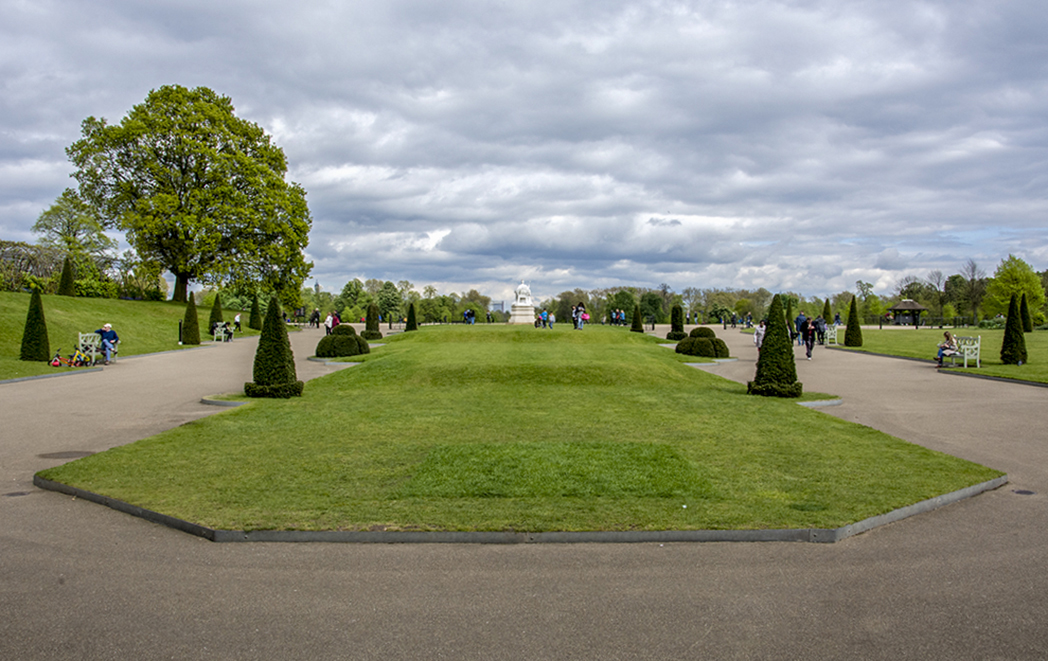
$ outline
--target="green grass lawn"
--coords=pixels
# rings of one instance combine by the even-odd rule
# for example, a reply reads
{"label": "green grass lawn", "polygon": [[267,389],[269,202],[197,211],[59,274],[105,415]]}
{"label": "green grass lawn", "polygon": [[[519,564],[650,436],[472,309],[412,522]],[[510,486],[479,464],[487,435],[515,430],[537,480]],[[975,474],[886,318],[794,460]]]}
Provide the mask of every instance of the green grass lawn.
{"label": "green grass lawn", "polygon": [[[938,344],[943,341],[943,331],[948,330],[956,336],[981,336],[981,368],[956,368],[961,372],[1044,383],[1048,383],[1048,332],[1040,331],[1025,334],[1029,362],[1021,366],[1003,365],[1000,359],[1000,352],[1003,339],[1003,330],[968,328],[951,329],[923,328],[916,330],[912,328],[863,329],[863,347],[847,349],[933,361],[936,357]],[[843,344],[843,328],[837,332]]]}
{"label": "green grass lawn", "polygon": [[[65,356],[75,351],[79,332],[93,332],[107,322],[112,324],[120,339],[120,356],[124,357],[139,354],[179,349],[178,340],[178,323],[184,317],[185,305],[166,302],[149,302],[47,295],[42,297],[51,353],[60,349]],[[19,357],[30,297],[27,293],[0,292],[0,380],[72,370],[77,368],[54,368],[45,363],[20,361]],[[207,342],[206,327],[210,309],[198,310],[202,327],[202,340]],[[237,311],[228,310],[224,312],[224,319],[232,321]],[[247,333],[258,333],[246,329],[247,313],[242,315],[242,324]]]}
{"label": "green grass lawn", "polygon": [[996,477],[1001,473],[796,405],[794,401],[747,396],[744,386],[681,364],[656,338],[611,328],[591,327],[581,332],[500,326],[434,327],[391,336],[359,366],[309,382],[302,399],[257,401],[153,437],[42,472],[42,477],[107,495],[173,516],[219,529],[380,530],[483,530],[488,531],[832,528]]}

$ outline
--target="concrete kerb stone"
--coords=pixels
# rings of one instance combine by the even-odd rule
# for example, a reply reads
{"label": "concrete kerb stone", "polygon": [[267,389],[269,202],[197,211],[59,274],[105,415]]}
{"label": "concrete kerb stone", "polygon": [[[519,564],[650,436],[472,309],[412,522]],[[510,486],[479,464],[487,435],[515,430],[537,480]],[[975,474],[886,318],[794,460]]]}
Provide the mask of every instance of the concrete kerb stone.
{"label": "concrete kerb stone", "polygon": [[[957,371],[953,368],[947,368],[945,367],[938,370],[937,374],[942,374],[995,381],[1014,384],[1044,388],[1048,388],[1048,384],[1044,383],[1038,382],[965,372]],[[827,346],[826,349],[851,353],[858,353],[864,355],[924,363],[931,365],[935,365],[937,361],[930,359],[924,359],[906,356],[898,356],[890,354],[862,351],[856,351],[841,347],[833,347]]]}
{"label": "concrete kerb stone", "polygon": [[[30,376],[4,380],[0,380],[0,385],[11,383],[59,377],[103,371],[103,367],[91,367],[93,368],[81,369],[56,373]],[[169,353],[176,353],[196,349],[204,348],[211,345],[200,345],[202,346],[175,350],[142,354],[137,354],[119,357],[121,361],[148,356],[162,355]]]}
{"label": "concrete kerb stone", "polygon": [[843,399],[837,398],[836,399],[818,400],[803,402],[798,402],[799,406],[804,406],[810,408],[816,408],[838,406],[843,404]]}
{"label": "concrete kerb stone", "polygon": [[721,542],[789,542],[834,543],[858,534],[957,502],[1000,487],[1009,482],[1006,475],[989,481],[923,501],[835,529],[719,530],[547,532],[466,532],[414,531],[242,531],[213,529],[149,510],[112,498],[42,478],[38,474],[33,477],[34,485],[42,489],[54,491],[106,506],[118,511],[216,542],[318,542],[341,543],[442,543],[475,544],[564,543]]}
{"label": "concrete kerb stone", "polygon": [[356,366],[362,364],[361,362],[340,361],[332,360],[325,358],[314,356],[309,356],[306,360],[313,362],[317,362],[322,363],[327,366]]}

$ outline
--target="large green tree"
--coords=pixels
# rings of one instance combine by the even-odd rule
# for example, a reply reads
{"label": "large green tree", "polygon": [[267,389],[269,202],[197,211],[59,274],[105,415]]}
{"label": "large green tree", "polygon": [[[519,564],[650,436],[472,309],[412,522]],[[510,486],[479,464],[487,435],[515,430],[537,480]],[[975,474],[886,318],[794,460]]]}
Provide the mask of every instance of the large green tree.
{"label": "large green tree", "polygon": [[67,148],[83,198],[96,210],[104,226],[120,229],[141,258],[159,263],[177,277],[173,300],[185,302],[188,283],[197,280],[212,283],[254,283],[279,292],[298,292],[311,267],[302,256],[312,222],[301,186],[285,181],[286,157],[259,125],[236,117],[231,99],[203,87],[191,89],[172,84],[153,91],[116,126],[90,116],[82,122],[82,138]]}
{"label": "large green tree", "polygon": [[88,256],[97,261],[105,264],[113,260],[112,252],[117,248],[117,242],[104,234],[102,224],[98,219],[96,210],[81,198],[74,189],[66,189],[47,210],[41,213],[32,228],[33,232],[40,234],[40,243],[45,246],[58,248],[77,256]]}
{"label": "large green tree", "polygon": [[1043,323],[1045,317],[1041,311],[1045,302],[1045,292],[1038,274],[1021,258],[1010,255],[1006,259],[1002,260],[987,286],[982,308],[987,316],[1007,314],[1010,300],[1013,295],[1020,299],[1025,292],[1029,308],[1037,324]]}

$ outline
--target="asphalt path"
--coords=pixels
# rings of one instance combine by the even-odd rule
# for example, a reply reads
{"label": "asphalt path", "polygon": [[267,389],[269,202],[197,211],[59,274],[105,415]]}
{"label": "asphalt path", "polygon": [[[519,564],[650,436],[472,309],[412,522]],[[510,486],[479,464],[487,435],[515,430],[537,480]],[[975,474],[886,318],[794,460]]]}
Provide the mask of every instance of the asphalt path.
{"label": "asphalt path", "polygon": [[[1041,420],[1048,389],[942,375],[929,364],[817,349],[813,361],[797,360],[805,389],[839,394],[845,404],[822,411],[1009,472],[1012,482],[999,490],[830,545],[793,543],[486,545],[216,544],[31,485],[32,473],[66,460],[53,454],[100,451],[215,412],[200,397],[239,389],[250,376],[254,340],[242,339],[181,353],[122,359],[102,372],[0,385],[0,659],[367,659],[376,658],[523,659],[833,658],[906,659],[1044,659],[1048,654],[1048,439]],[[747,335],[716,329],[740,361],[710,368],[728,379],[752,379],[756,352]],[[291,335],[301,378],[314,378],[333,368],[303,360],[320,337],[316,330]]]}

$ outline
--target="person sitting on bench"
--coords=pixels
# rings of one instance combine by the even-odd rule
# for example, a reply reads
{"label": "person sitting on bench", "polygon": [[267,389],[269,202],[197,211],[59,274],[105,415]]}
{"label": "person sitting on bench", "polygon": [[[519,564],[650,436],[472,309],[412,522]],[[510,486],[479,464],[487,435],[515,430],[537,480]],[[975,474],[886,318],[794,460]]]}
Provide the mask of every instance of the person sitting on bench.
{"label": "person sitting on bench", "polygon": [[119,338],[116,332],[112,330],[111,324],[105,323],[101,329],[94,331],[101,337],[101,347],[104,353],[104,363],[109,364],[112,358],[112,353],[116,351],[116,346],[119,341]]}
{"label": "person sitting on bench", "polygon": [[944,341],[938,345],[938,367],[942,367],[944,356],[947,356],[956,354],[958,350],[958,346],[956,340],[948,330],[944,334]]}

